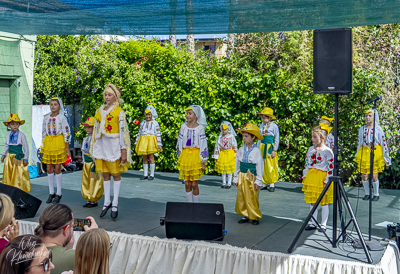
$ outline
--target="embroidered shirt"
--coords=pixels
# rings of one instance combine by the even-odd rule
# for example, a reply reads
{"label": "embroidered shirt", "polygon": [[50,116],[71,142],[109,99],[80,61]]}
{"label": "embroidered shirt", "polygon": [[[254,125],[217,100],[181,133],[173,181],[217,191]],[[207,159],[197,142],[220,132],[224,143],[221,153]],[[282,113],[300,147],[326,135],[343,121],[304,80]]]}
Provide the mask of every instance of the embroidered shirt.
{"label": "embroidered shirt", "polygon": [[335,140],[334,136],[330,133],[327,135],[326,144],[329,148],[333,150],[334,146],[334,142]]}
{"label": "embroidered shirt", "polygon": [[70,128],[67,121],[66,117],[64,115],[60,114],[55,117],[51,117],[50,114],[52,113],[47,113],[49,114],[44,115],[42,130],[42,136],[43,140],[47,135],[58,135],[63,134],[66,143],[70,143],[71,141],[71,135]]}
{"label": "embroidered shirt", "polygon": [[85,137],[82,143],[82,148],[81,146],[82,153],[89,155],[91,155],[90,152],[90,145],[92,137],[92,134],[89,134],[89,135]]}
{"label": "embroidered shirt", "polygon": [[200,148],[200,154],[201,162],[203,163],[207,162],[209,154],[206,136],[204,127],[200,125],[194,128],[188,128],[185,122],[181,127],[179,133],[176,147],[178,158],[184,148]]}
{"label": "embroidered shirt", "polygon": [[154,120],[150,121],[143,120],[140,125],[140,127],[137,138],[136,137],[135,145],[136,145],[141,135],[156,135],[157,140],[157,144],[158,146],[162,146],[161,133],[160,129],[159,124],[158,122]]}
{"label": "embroidered shirt", "polygon": [[333,176],[334,162],[334,155],[331,149],[329,148],[320,151],[315,149],[312,145],[308,150],[306,155],[305,164],[303,172],[303,178],[305,178],[309,170],[313,168],[314,169],[318,169],[323,171],[327,171],[327,175],[325,181],[324,179],[324,183],[328,183],[329,181],[329,177]]}
{"label": "embroidered shirt", "polygon": [[264,169],[264,163],[263,158],[262,158],[260,149],[254,145],[249,151],[246,147],[246,154],[245,152],[245,148],[244,146],[239,148],[236,159],[236,167],[233,180],[234,183],[238,183],[238,179],[240,170],[240,162],[246,162],[256,164],[256,173],[257,173],[255,182],[254,183],[261,187],[262,186],[263,186],[262,182],[262,178]]}
{"label": "embroidered shirt", "polygon": [[22,145],[23,150],[24,154],[24,161],[28,161],[29,157],[29,148],[26,137],[23,133],[18,130],[14,132],[8,131],[6,135],[6,141],[4,146],[4,150],[2,156],[6,157],[7,154],[9,149],[9,146],[14,145]]}
{"label": "embroidered shirt", "polygon": [[[383,155],[386,167],[391,165],[391,160],[389,152],[389,150],[383,129],[378,125],[376,125],[376,128],[374,146],[379,145],[377,144],[381,145],[383,151]],[[372,143],[373,128],[367,128],[364,124],[359,130],[359,135],[357,149],[356,156],[361,146],[367,147],[370,146],[371,141]]]}
{"label": "embroidered shirt", "polygon": [[235,136],[234,136],[230,133],[225,136],[219,135],[219,136],[216,143],[214,153],[212,157],[212,158],[217,159],[218,159],[220,153],[220,149],[233,149],[236,154],[238,149],[237,146],[237,142]]}
{"label": "embroidered shirt", "polygon": [[[266,128],[268,124],[261,123],[259,127],[260,131],[260,133],[264,136],[273,136],[274,138],[274,146],[273,150],[277,151],[278,150],[280,141],[279,136],[279,128],[275,123],[271,122],[267,130]],[[258,142],[257,140],[257,146],[259,147],[261,143],[260,139]]]}

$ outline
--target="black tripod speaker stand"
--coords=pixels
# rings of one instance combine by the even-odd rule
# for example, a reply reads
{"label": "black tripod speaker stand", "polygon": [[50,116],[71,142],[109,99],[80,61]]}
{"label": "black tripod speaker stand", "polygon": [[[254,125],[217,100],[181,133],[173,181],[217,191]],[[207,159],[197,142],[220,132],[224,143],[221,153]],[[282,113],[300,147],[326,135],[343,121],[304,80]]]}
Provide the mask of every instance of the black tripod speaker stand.
{"label": "black tripod speaker stand", "polygon": [[[291,253],[304,230],[311,218],[316,222],[319,228],[321,228],[320,224],[313,217],[313,215],[325,194],[328,190],[332,182],[334,187],[333,208],[333,224],[332,241],[329,237],[323,230],[321,230],[335,249],[341,236],[345,240],[347,235],[346,230],[352,222],[354,225],[368,261],[368,263],[372,263],[372,259],[367,247],[353,211],[346,193],[342,184],[341,177],[339,176],[338,155],[338,105],[339,105],[338,100],[339,95],[336,92],[335,97],[335,107],[334,138],[335,136],[334,145],[334,165],[333,176],[331,176],[329,181],[310,212],[289,248],[287,252]],[[341,201],[343,200],[352,219],[346,224],[343,217],[343,211]],[[341,223],[341,233],[337,236],[337,225],[338,211]]]}

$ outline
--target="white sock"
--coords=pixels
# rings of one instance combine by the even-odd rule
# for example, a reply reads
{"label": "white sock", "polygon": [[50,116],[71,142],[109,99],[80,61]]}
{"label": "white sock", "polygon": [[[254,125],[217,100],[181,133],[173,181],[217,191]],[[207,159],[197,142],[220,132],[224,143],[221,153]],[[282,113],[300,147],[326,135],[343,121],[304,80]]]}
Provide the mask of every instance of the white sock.
{"label": "white sock", "polygon": [[373,182],[374,194],[374,196],[379,196],[379,180],[375,181],[377,182]]}
{"label": "white sock", "polygon": [[[318,208],[317,208],[312,216],[313,216],[313,217],[316,221],[318,217]],[[317,223],[312,219],[310,220],[312,220],[312,224],[316,227],[317,227]],[[310,211],[312,210],[313,206],[313,205],[310,204]]]}
{"label": "white sock", "polygon": [[56,177],[57,189],[57,195],[61,196],[62,194],[62,173],[58,174],[56,174],[55,177]]}
{"label": "white sock", "polygon": [[369,181],[362,181],[365,192],[365,195],[370,195],[369,185]]}
{"label": "white sock", "polygon": [[193,203],[193,195],[191,190],[190,192],[186,192],[188,202]]}
{"label": "white sock", "polygon": [[225,186],[226,184],[226,174],[222,174],[222,185]]}
{"label": "white sock", "polygon": [[[113,200],[112,205],[114,206],[118,206],[118,202],[119,194],[120,190],[121,180],[117,181],[114,181],[113,190],[114,190],[113,195]],[[114,208],[113,209],[114,211]],[[116,209],[115,210],[116,212]]]}
{"label": "white sock", "polygon": [[103,185],[104,187],[104,206],[108,206],[111,203],[110,198],[111,185],[111,181],[109,179],[108,181],[104,181]]}
{"label": "white sock", "polygon": [[146,164],[143,164],[144,171],[144,175],[145,177],[148,176],[148,166],[150,165]]}
{"label": "white sock", "polygon": [[228,181],[227,185],[230,186],[231,186],[232,182],[232,174],[228,174]]}
{"label": "white sock", "polygon": [[270,186],[270,188],[274,187],[274,183],[271,183]]}
{"label": "white sock", "polygon": [[199,195],[193,195],[193,203],[199,203]]}
{"label": "white sock", "polygon": [[323,205],[325,206],[321,206],[322,212],[322,221],[321,226],[325,228],[326,228],[327,223],[329,215],[329,206],[327,205]]}
{"label": "white sock", "polygon": [[48,180],[49,190],[49,194],[53,195],[54,193],[54,173],[49,174],[48,172]]}
{"label": "white sock", "polygon": [[150,164],[150,176],[153,177],[154,177],[155,169],[155,164]]}

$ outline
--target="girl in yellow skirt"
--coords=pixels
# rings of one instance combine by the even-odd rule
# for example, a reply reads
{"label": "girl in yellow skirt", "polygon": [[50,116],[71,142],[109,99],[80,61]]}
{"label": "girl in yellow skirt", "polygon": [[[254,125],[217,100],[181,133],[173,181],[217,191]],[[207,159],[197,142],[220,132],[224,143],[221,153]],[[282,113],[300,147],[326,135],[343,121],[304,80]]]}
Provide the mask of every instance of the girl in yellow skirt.
{"label": "girl in yellow skirt", "polygon": [[81,193],[84,198],[87,202],[83,207],[98,207],[98,202],[101,198],[103,194],[103,177],[96,173],[95,167],[95,163],[90,153],[90,145],[92,137],[93,129],[95,122],[94,117],[88,117],[86,123],[79,123],[85,127],[88,136],[83,139],[81,151],[82,151],[84,163],[82,171],[82,184]]}
{"label": "girl in yellow skirt", "polygon": [[[355,161],[358,165],[358,170],[362,175],[362,181],[365,191],[364,201],[370,199],[369,185],[370,163],[370,143],[372,142],[373,134],[374,110],[367,110],[365,116],[366,124],[359,129],[359,133],[357,151],[355,158]],[[378,113],[375,109],[375,133],[374,148],[375,146],[373,169],[373,180],[374,196],[371,201],[379,201],[379,185],[378,174],[382,172],[384,168],[391,165],[391,159],[389,153],[389,149],[386,140],[384,131],[380,126],[379,117]]]}
{"label": "girl in yellow skirt", "polygon": [[199,193],[198,180],[203,176],[205,169],[205,163],[207,162],[209,154],[205,131],[205,127],[207,126],[206,117],[202,108],[197,105],[192,105],[185,109],[187,122],[182,124],[178,135],[177,148],[178,161],[177,165],[180,175],[179,179],[185,181],[185,188],[188,202],[192,202],[199,203]]}
{"label": "girl in yellow skirt", "polygon": [[[222,183],[221,188],[231,188],[232,179],[232,175],[235,171],[235,166],[237,149],[237,142],[235,137],[236,135],[230,122],[226,121],[222,121],[220,127],[221,132],[217,140],[213,157],[216,161],[215,169],[217,172],[222,174]],[[226,178],[228,175],[228,182],[226,182]]]}
{"label": "girl in yellow skirt", "polygon": [[[329,148],[333,150],[334,146],[334,141],[335,141],[334,137],[332,133],[330,133],[327,135],[326,144]],[[320,126],[321,124],[325,124],[329,126],[330,127],[332,126],[332,122],[334,119],[335,118],[330,118],[326,116],[322,116],[319,122]]]}
{"label": "girl in yellow skirt", "polygon": [[[59,97],[51,98],[50,105],[51,112],[44,115],[42,131],[43,142],[41,147],[42,159],[42,163],[47,164],[47,169],[49,189],[49,197],[46,203],[50,203],[53,201],[58,204],[62,197],[62,181],[61,164],[67,160],[67,155],[69,155],[70,157],[69,144],[71,140],[70,129],[66,118],[64,115],[64,109],[62,101]],[[54,194],[54,171],[57,185],[57,195]]]}
{"label": "girl in yellow skirt", "polygon": [[234,178],[234,185],[238,186],[235,210],[237,214],[244,216],[238,223],[245,223],[252,219],[252,225],[258,225],[262,215],[259,209],[259,198],[260,188],[262,185],[262,180],[264,164],[260,149],[253,143],[257,140],[262,140],[263,136],[259,133],[259,128],[255,125],[248,123],[245,124],[243,129],[238,129],[242,134],[244,145],[243,147],[239,148],[236,159],[236,164]]}
{"label": "girl in yellow skirt", "polygon": [[[258,141],[258,147],[260,148],[264,161],[264,171],[262,183],[269,186],[268,191],[273,192],[275,191],[275,182],[277,182],[279,177],[278,162],[278,157],[277,153],[279,146],[279,129],[277,125],[271,121],[276,118],[273,114],[273,109],[268,107],[264,107],[261,112],[256,113],[259,114],[262,122],[259,128],[260,132],[263,136],[262,140]],[[267,189],[266,185],[265,187],[261,189]]]}
{"label": "girl in yellow skirt", "polygon": [[7,132],[5,145],[1,160],[2,164],[6,158],[6,161],[4,167],[2,183],[8,185],[16,187],[28,193],[31,191],[31,186],[30,182],[28,166],[29,153],[29,148],[26,137],[23,133],[19,131],[19,126],[24,124],[26,120],[20,120],[17,114],[10,114],[7,122],[3,122],[5,126],[9,127],[12,130]]}
{"label": "girl in yellow skirt", "polygon": [[[153,180],[155,171],[154,153],[162,150],[161,132],[158,122],[154,120],[158,115],[155,109],[152,105],[148,105],[145,110],[145,119],[141,122],[139,131],[135,143],[135,150],[138,155],[143,155],[143,160],[144,176],[139,180]],[[150,176],[148,176],[148,171],[149,163],[150,161]]]}
{"label": "girl in yellow skirt", "polygon": [[[328,134],[332,128],[324,124],[320,124],[322,125],[312,128],[312,141],[313,145],[308,150],[306,156],[305,167],[303,171],[303,186],[302,190],[305,196],[304,200],[310,204],[310,211],[318,199],[329,179],[333,175],[334,161],[334,155],[331,149],[326,146],[326,139]],[[333,185],[332,183],[320,203],[322,211],[322,216],[321,229],[325,232],[329,213],[329,204],[333,202]],[[311,224],[304,229],[307,230],[313,230],[317,228],[317,224],[313,219]],[[313,218],[317,221],[318,209],[313,213]]]}
{"label": "girl in yellow skirt", "polygon": [[[125,113],[120,106],[124,102],[120,96],[120,91],[114,84],[107,84],[103,93],[106,104],[101,106],[96,112],[95,119],[94,134],[91,141],[91,154],[96,162],[96,172],[103,175],[104,183],[104,205],[100,217],[104,217],[109,209],[112,207],[111,218],[115,219],[118,215],[118,201],[121,182],[121,178],[120,174],[127,171],[132,162],[131,155],[131,146],[128,126],[127,123]],[[113,176],[114,182],[113,190],[115,194],[111,203],[111,175]]]}

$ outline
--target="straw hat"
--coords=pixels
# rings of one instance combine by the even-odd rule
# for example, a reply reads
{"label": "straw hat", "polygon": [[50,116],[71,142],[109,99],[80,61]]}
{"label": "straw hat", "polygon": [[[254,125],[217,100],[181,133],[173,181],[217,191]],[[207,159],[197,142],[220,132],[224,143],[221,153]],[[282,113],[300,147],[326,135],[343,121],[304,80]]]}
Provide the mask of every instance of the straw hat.
{"label": "straw hat", "polygon": [[93,117],[88,117],[86,121],[86,123],[80,123],[80,125],[87,126],[94,126],[95,124],[95,118]]}
{"label": "straw hat", "polygon": [[17,122],[21,125],[23,125],[25,122],[25,120],[20,120],[19,116],[17,115],[19,114],[10,114],[8,118],[8,121],[4,122],[3,122],[5,126],[9,126],[7,125],[11,122]]}
{"label": "straw hat", "polygon": [[272,119],[276,119],[276,118],[273,114],[274,111],[272,111],[274,110],[268,107],[264,107],[261,112],[257,112],[257,114],[261,115],[265,115],[271,117]]}
{"label": "straw hat", "polygon": [[241,133],[246,132],[251,134],[255,136],[256,136],[257,140],[263,140],[264,138],[260,132],[259,131],[259,127],[255,125],[250,123],[246,123],[242,129],[236,129]]}
{"label": "straw hat", "polygon": [[327,131],[328,135],[330,132],[333,128],[334,127],[331,127],[323,123],[319,123],[319,125],[321,128],[322,129],[326,131]]}

